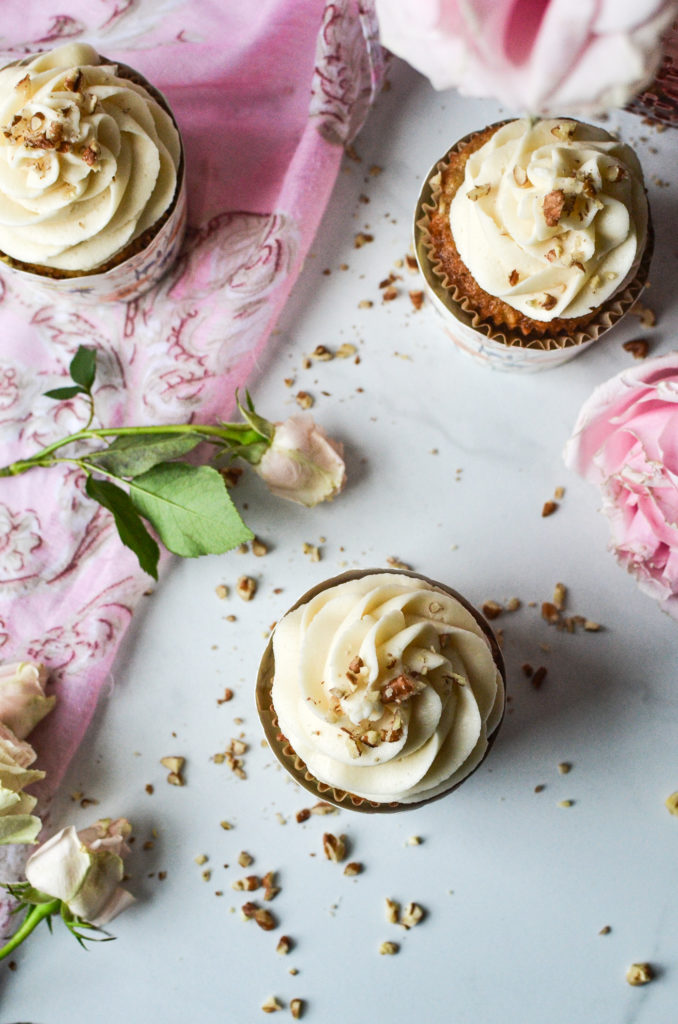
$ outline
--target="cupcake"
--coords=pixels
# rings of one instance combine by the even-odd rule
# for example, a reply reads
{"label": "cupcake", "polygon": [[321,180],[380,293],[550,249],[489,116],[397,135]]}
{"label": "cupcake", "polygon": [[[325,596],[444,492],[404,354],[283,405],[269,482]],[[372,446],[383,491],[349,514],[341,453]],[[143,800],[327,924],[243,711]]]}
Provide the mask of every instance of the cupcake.
{"label": "cupcake", "polygon": [[506,369],[539,369],[558,365],[584,349],[621,318],[635,302],[646,283],[652,247],[651,223],[641,167],[633,151],[601,128],[564,118],[543,120],[523,119],[493,125],[463,138],[434,167],[420,196],[415,221],[415,250],[431,296],[456,344],[491,366]]}
{"label": "cupcake", "polygon": [[23,278],[54,291],[85,295],[99,301],[134,298],[153,284],[168,267],[178,250],[185,225],[186,211],[182,146],[178,130],[165,99],[134,70],[101,58],[91,46],[75,42],[51,51],[34,55],[0,69],[0,260]]}
{"label": "cupcake", "polygon": [[414,807],[453,791],[478,767],[488,753],[503,717],[505,700],[503,661],[495,639],[485,620],[454,590],[413,573],[387,570],[353,571],[327,581],[305,594],[276,626],[261,665],[257,686],[257,705],[268,741],[281,763],[301,785],[323,799],[362,811],[390,811]]}

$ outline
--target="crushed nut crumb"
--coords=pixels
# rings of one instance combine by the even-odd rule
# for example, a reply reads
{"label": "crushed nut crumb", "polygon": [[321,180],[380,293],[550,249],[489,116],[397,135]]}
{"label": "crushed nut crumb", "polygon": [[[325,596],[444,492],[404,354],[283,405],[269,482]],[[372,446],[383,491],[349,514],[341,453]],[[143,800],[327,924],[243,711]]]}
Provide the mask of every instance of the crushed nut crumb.
{"label": "crushed nut crumb", "polygon": [[251,601],[255,594],[257,589],[257,584],[255,579],[246,575],[242,575],[238,580],[236,584],[236,592],[241,599],[245,601]]}
{"label": "crushed nut crumb", "polygon": [[178,756],[168,756],[160,759],[160,763],[169,771],[167,778],[167,782],[172,785],[179,786],[183,786],[185,783],[182,772],[185,764],[185,758]]}
{"label": "crushed nut crumb", "polygon": [[323,850],[327,859],[334,862],[339,862],[343,860],[346,854],[346,847],[345,836],[336,836],[331,833],[324,833],[322,837]]}
{"label": "crushed nut crumb", "polygon": [[629,966],[626,972],[626,979],[629,984],[633,986],[645,985],[654,979],[654,973],[650,964],[646,962],[641,963],[634,963]]}
{"label": "crushed nut crumb", "polygon": [[425,913],[423,909],[418,903],[410,902],[405,907],[401,914],[399,923],[405,928],[409,929],[420,923],[424,917]]}
{"label": "crushed nut crumb", "polygon": [[356,876],[362,872],[363,868],[362,863],[358,862],[349,862],[346,866],[344,870],[344,875],[351,877]]}
{"label": "crushed nut crumb", "polygon": [[636,359],[644,359],[647,357],[649,350],[649,342],[645,339],[634,339],[624,343],[622,346],[624,350],[628,352]]}
{"label": "crushed nut crumb", "polygon": [[282,1010],[283,1008],[282,1004],[278,1002],[276,998],[272,996],[267,999],[261,1006],[261,1011],[268,1013],[276,1012]]}
{"label": "crushed nut crumb", "polygon": [[379,951],[380,955],[394,955],[398,953],[399,949],[399,945],[392,941],[383,941],[379,947]]}

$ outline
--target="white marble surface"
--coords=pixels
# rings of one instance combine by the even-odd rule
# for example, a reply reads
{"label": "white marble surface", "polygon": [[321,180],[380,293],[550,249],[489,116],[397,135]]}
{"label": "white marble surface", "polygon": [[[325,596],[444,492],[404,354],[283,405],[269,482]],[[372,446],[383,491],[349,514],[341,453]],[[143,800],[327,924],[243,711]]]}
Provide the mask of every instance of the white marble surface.
{"label": "white marble surface", "polygon": [[[678,819],[669,815],[663,801],[678,785],[676,722],[678,717],[677,628],[613,561],[595,491],[564,468],[560,453],[582,402],[596,384],[633,361],[621,343],[644,334],[657,354],[671,350],[678,322],[675,294],[675,133],[658,134],[630,116],[610,119],[638,149],[647,173],[658,238],[650,293],[659,323],[646,332],[632,316],[595,348],[560,369],[536,375],[492,374],[452,348],[430,305],[415,313],[406,294],[419,283],[396,265],[409,249],[411,212],[424,172],[454,139],[504,113],[494,105],[438,95],[403,65],[397,65],[356,146],[362,162],[347,159],[314,248],[253,388],[259,409],[272,419],[295,412],[294,394],[301,388],[315,395],[314,414],[347,448],[350,484],[336,503],[309,511],[270,498],[256,479],[247,480],[234,492],[256,532],[272,546],[264,559],[241,553],[175,563],[137,616],[115,668],[111,690],[64,785],[54,822],[83,825],[99,815],[126,815],[135,823],[136,843],[127,865],[137,904],[110,925],[118,940],[81,951],[57,921],[52,937],[44,926],[15,956],[16,970],[2,972],[1,1021],[37,1024],[216,1021],[258,1021],[266,997],[305,999],[308,1022],[424,1021],[428,1024],[660,1024],[675,1020],[678,991]],[[472,600],[521,598],[523,608],[494,622],[504,630],[511,708],[489,761],[457,794],[417,811],[370,817],[347,812],[298,824],[294,813],[313,802],[290,782],[261,742],[253,686],[269,626],[307,587],[347,567],[382,566],[390,555],[461,590]],[[239,919],[245,895],[231,889],[241,849],[255,856],[251,871],[277,870],[282,891],[270,905],[280,925],[271,933]],[[568,585],[570,610],[603,623],[602,632],[571,635],[548,626],[530,603],[550,599],[556,580]],[[365,865],[356,879],[322,857],[321,834],[325,829],[348,835],[351,858]],[[427,919],[408,933],[385,920],[384,898],[421,902]],[[244,781],[210,758],[243,731],[249,745]],[[357,345],[361,363],[337,359],[302,369],[302,357],[321,343],[334,350],[344,341]],[[251,604],[214,595],[244,572],[256,576],[260,589]],[[185,788],[168,786],[159,759],[172,753],[186,756]],[[632,961],[652,962],[658,977],[645,988],[631,988],[623,976]],[[403,276],[396,301],[382,304],[378,284],[392,271]],[[546,682],[536,691],[520,670],[524,662],[548,667]],[[542,519],[541,507],[559,485],[566,491],[555,515]],[[397,957],[380,956],[377,947],[388,938],[401,943]],[[296,942],[287,958],[274,951],[283,932]],[[315,564],[301,550],[304,542],[321,545],[322,560]],[[84,811],[70,799],[75,790],[100,802]],[[356,250],[353,236],[364,229],[375,241]],[[226,685],[236,692],[231,703],[217,705]]]}

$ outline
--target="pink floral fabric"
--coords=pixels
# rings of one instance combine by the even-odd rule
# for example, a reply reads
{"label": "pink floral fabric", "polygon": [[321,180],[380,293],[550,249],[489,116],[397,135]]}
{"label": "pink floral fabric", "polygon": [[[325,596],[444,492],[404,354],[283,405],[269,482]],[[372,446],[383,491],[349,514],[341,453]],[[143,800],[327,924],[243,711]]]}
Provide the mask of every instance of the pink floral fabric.
{"label": "pink floral fabric", "polygon": [[[206,421],[233,414],[233,390],[247,380],[286,299],[317,228],[338,171],[343,146],[359,128],[380,83],[381,59],[371,5],[357,0],[261,0],[257,5],[195,0],[65,0],[57,6],[4,0],[0,56],[8,60],[73,39],[85,39],[107,58],[133,66],[164,92],[175,114],[185,145],[189,199],[189,228],[178,264],[157,287],[138,300],[101,309],[67,297],[47,300],[0,269],[0,439],[3,465],[84,424],[86,412],[80,400],[54,402],[42,393],[67,382],[69,362],[80,343],[97,348],[99,370],[94,392],[101,423],[184,422],[197,413]],[[58,700],[56,709],[30,737],[47,776],[39,797],[44,811],[87,727],[134,606],[148,582],[130,552],[119,544],[110,516],[87,498],[78,471],[51,469],[0,481],[0,662],[28,658],[46,662]]]}

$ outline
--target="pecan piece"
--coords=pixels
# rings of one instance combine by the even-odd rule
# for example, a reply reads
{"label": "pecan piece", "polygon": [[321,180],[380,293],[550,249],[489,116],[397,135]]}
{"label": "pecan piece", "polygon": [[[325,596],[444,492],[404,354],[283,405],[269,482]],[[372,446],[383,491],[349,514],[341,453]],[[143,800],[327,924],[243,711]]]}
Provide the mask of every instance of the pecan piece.
{"label": "pecan piece", "polygon": [[379,693],[383,704],[392,703],[400,704],[419,693],[424,689],[424,685],[420,680],[404,674],[402,674],[386,683],[381,689]]}

